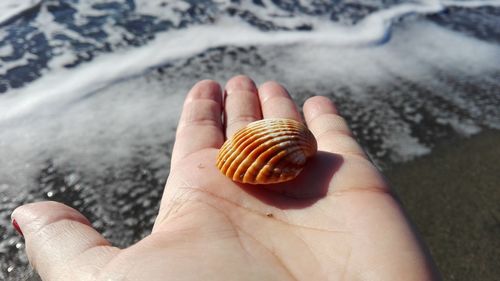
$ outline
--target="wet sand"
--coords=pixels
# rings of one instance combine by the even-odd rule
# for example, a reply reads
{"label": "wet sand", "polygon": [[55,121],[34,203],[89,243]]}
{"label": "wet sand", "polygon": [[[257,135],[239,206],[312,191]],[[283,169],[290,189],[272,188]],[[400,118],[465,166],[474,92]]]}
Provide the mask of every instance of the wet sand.
{"label": "wet sand", "polygon": [[389,169],[384,172],[431,252],[444,280],[500,280],[500,268],[499,264],[500,252],[500,131],[484,131],[478,135],[465,139],[447,141],[436,146],[431,154]]}

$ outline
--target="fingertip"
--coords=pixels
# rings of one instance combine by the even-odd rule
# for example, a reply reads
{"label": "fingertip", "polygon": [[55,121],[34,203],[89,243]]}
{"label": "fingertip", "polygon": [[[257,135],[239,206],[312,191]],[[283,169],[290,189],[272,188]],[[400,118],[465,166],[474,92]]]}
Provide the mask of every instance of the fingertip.
{"label": "fingertip", "polygon": [[311,120],[322,114],[338,114],[337,108],[333,102],[328,98],[324,96],[314,96],[307,99],[304,104],[303,109],[304,107],[304,114],[307,120]]}
{"label": "fingertip", "polygon": [[290,95],[283,85],[275,81],[266,81],[266,82],[260,85],[259,88],[259,94],[261,103],[264,103],[270,99],[274,97],[283,97],[292,99]]}
{"label": "fingertip", "polygon": [[335,106],[331,100],[325,97],[319,96],[315,96],[307,100],[304,105],[304,113],[307,125],[315,136],[318,142],[318,149],[324,151],[340,154],[348,154],[361,156],[365,158],[367,157],[359,143],[353,138],[353,135],[345,119],[339,115]]}
{"label": "fingertip", "polygon": [[[74,273],[74,268],[75,264],[68,264],[68,260],[74,260],[90,250],[90,249],[96,249],[92,252],[103,257],[96,259],[94,255],[93,258],[87,260],[88,257],[82,257],[86,264],[90,265],[89,269],[102,267],[105,264],[119,251],[119,249],[111,247],[110,243],[91,226],[89,221],[80,213],[76,210],[58,202],[48,201],[25,204],[16,208],[12,214],[12,220],[18,225],[19,229],[24,235],[26,246],[26,253],[31,264],[43,280],[54,280],[66,275],[70,272]],[[87,272],[87,269],[80,269],[79,273]]]}
{"label": "fingertip", "polygon": [[199,99],[206,99],[213,100],[219,103],[222,103],[222,96],[221,92],[222,92],[220,84],[216,81],[207,79],[206,80],[202,80],[198,82],[192,87],[187,96],[185,103],[191,102],[191,101]]}
{"label": "fingertip", "polygon": [[216,148],[220,146],[224,140],[222,121],[223,100],[221,87],[219,83],[213,80],[203,80],[196,83],[189,92],[184,103],[176,132],[176,139],[172,153],[171,164],[172,168],[178,161],[190,154],[205,148]]}
{"label": "fingertip", "polygon": [[91,223],[83,215],[76,210],[68,206],[58,202],[52,201],[44,201],[40,202],[30,203],[18,207],[11,213],[11,220],[16,222],[20,232],[25,236],[37,231],[45,225],[50,224],[65,219],[74,221],[91,226]]}
{"label": "fingertip", "polygon": [[248,91],[256,93],[257,92],[257,88],[253,80],[249,77],[245,75],[236,75],[227,81],[225,88],[228,93],[236,91]]}
{"label": "fingertip", "polygon": [[268,81],[259,86],[259,97],[261,105],[262,112],[264,118],[282,118],[293,119],[301,122],[303,121],[299,112],[296,105],[291,96],[284,86],[279,83],[275,81]]}
{"label": "fingertip", "polygon": [[232,78],[226,83],[224,97],[224,119],[225,135],[228,137],[232,136],[235,132],[249,123],[258,120],[262,118],[262,114],[258,95],[256,86],[253,80],[247,76],[243,75],[237,75]]}

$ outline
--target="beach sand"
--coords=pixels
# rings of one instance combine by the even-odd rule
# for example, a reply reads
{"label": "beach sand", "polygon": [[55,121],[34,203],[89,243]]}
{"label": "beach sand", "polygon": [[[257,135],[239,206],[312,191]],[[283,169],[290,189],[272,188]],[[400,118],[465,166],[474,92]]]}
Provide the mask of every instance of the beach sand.
{"label": "beach sand", "polygon": [[500,131],[489,130],[470,138],[449,141],[437,145],[431,154],[401,165],[390,168],[384,172],[411,219],[428,247],[441,273],[444,280],[500,280],[500,266],[498,266],[500,254]]}

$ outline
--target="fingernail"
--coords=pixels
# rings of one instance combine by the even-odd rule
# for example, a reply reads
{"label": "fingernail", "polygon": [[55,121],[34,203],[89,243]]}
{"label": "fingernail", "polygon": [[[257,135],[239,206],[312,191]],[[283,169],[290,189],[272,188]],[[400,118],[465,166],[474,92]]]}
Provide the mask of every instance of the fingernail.
{"label": "fingernail", "polygon": [[12,221],[12,224],[14,228],[20,235],[24,237],[24,236],[21,229],[18,224],[16,220],[14,218]]}

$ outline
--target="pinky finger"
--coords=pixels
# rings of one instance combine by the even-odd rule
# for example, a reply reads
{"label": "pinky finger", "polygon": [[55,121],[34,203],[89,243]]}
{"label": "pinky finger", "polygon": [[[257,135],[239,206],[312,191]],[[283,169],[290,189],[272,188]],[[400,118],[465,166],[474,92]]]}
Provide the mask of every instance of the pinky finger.
{"label": "pinky finger", "polygon": [[319,150],[333,153],[351,155],[357,155],[367,159],[366,155],[358,143],[353,137],[352,133],[347,124],[344,118],[340,116],[334,104],[328,98],[321,96],[317,96],[307,99],[304,105],[304,113],[307,125],[315,136],[318,142],[318,148]]}

